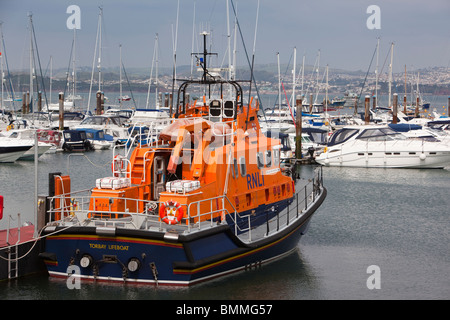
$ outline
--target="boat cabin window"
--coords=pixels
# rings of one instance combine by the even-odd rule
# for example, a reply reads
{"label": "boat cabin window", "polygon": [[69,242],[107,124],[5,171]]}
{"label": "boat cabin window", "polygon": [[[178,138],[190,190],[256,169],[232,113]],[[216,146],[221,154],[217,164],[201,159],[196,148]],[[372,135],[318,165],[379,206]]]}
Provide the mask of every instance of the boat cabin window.
{"label": "boat cabin window", "polygon": [[349,129],[343,128],[345,129],[341,129],[335,132],[331,138],[330,141],[329,145],[331,146],[333,145],[342,143],[349,139],[356,134],[357,134],[358,130],[356,129]]}
{"label": "boat cabin window", "polygon": [[302,143],[308,143],[308,144],[312,143],[312,142],[309,137],[308,135],[302,135],[301,138]]}
{"label": "boat cabin window", "polygon": [[245,177],[247,173],[246,170],[246,162],[245,157],[241,157],[239,158],[240,172],[242,177]]}
{"label": "boat cabin window", "polygon": [[224,106],[224,116],[228,118],[233,118],[234,116],[234,103],[235,102],[227,100],[229,101],[225,101]]}
{"label": "boat cabin window", "polygon": [[239,170],[238,167],[238,163],[236,158],[234,158],[232,162],[232,166],[231,170],[233,178],[237,178],[239,173],[238,170]]}
{"label": "boat cabin window", "polygon": [[86,132],[86,135],[88,139],[93,139],[94,137],[94,133],[92,132]]}
{"label": "boat cabin window", "polygon": [[81,122],[81,125],[101,125],[105,124],[105,122],[106,118],[102,117],[98,117],[92,116],[94,117],[89,117],[85,119]]}
{"label": "boat cabin window", "polygon": [[265,162],[267,167],[270,167],[272,163],[272,158],[270,149],[269,151],[268,149],[265,153]]}
{"label": "boat cabin window", "polygon": [[279,165],[280,157],[280,150],[278,148],[274,148],[273,151],[273,158],[274,166],[278,167],[277,166]]}
{"label": "boat cabin window", "polygon": [[258,152],[257,155],[257,165],[259,169],[263,168],[264,166],[263,154],[262,152]]}
{"label": "boat cabin window", "polygon": [[214,117],[220,117],[221,115],[221,101],[217,100],[212,100],[210,104],[210,115]]}
{"label": "boat cabin window", "polygon": [[401,138],[401,134],[389,128],[374,128],[372,129],[367,129],[362,132],[357,138],[358,139],[363,139],[367,140],[369,139],[372,141],[381,141],[397,139],[397,138]]}

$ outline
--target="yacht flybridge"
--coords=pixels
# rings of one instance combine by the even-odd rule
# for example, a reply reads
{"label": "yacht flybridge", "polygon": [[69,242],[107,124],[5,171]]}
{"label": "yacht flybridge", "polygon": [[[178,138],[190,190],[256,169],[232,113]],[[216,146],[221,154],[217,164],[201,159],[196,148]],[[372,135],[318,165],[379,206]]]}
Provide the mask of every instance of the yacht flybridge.
{"label": "yacht flybridge", "polygon": [[181,83],[175,105],[171,107],[171,123],[156,135],[140,140],[149,142],[130,149],[114,146],[111,177],[96,177],[95,187],[86,192],[75,192],[70,189],[70,176],[54,176],[54,193],[50,198],[47,214],[48,223],[43,230],[46,240],[45,251],[41,255],[51,276],[67,277],[70,265],[79,267],[82,279],[166,285],[189,285],[234,272],[251,268],[284,256],[295,250],[300,237],[304,234],[311,217],[327,196],[323,186],[321,171],[317,171],[313,179],[303,180],[296,177],[295,171],[280,167],[280,140],[273,136],[267,137],[261,132],[257,115],[259,107],[257,99],[249,99],[249,105],[244,104],[241,82],[225,80],[209,73],[206,64],[208,53],[205,48],[202,61],[203,75],[200,80],[186,80]]}

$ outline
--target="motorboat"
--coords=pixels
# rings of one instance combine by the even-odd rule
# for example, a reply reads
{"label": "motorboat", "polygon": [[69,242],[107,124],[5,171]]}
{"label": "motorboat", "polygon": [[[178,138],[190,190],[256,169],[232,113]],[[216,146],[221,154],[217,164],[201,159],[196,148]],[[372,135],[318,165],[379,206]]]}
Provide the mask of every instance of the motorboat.
{"label": "motorboat", "polygon": [[366,167],[391,168],[443,168],[450,165],[450,149],[448,145],[436,139],[416,138],[409,138],[400,132],[394,130],[388,126],[380,125],[366,125],[364,126],[348,126],[336,131],[330,138],[328,144],[323,153],[316,157],[316,162],[322,165],[329,166]]}
{"label": "motorboat", "polygon": [[[18,160],[34,160],[35,154],[35,139],[36,129],[13,129],[2,133],[3,136],[20,141],[23,141],[26,145],[31,144],[33,148],[31,148],[18,158]],[[53,147],[53,145],[39,140],[39,135],[38,138],[38,158],[41,156]]]}
{"label": "motorboat", "polygon": [[109,114],[105,114],[103,115],[96,115],[87,117],[78,125],[73,127],[73,129],[84,129],[88,128],[93,129],[103,130],[105,134],[112,136],[115,144],[123,144],[128,141],[129,137],[128,130],[125,126],[128,118],[122,116]]}
{"label": "motorboat", "polygon": [[37,130],[38,134],[38,141],[46,143],[52,145],[52,147],[46,152],[50,153],[54,153],[58,151],[62,151],[62,131],[50,129],[39,129]]}
{"label": "motorboat", "polygon": [[113,138],[112,136],[105,134],[103,130],[102,129],[84,128],[78,128],[77,131],[81,131],[85,133],[86,137],[89,141],[91,146],[94,150],[104,150],[111,149],[114,143]]}
{"label": "motorboat", "polygon": [[35,145],[30,141],[26,141],[2,136],[0,136],[0,163],[5,163],[14,162],[17,160]]}
{"label": "motorboat", "polygon": [[86,132],[82,130],[64,130],[62,137],[62,147],[63,151],[68,152],[81,152],[93,150],[93,146],[87,138]]}
{"label": "motorboat", "polygon": [[171,124],[172,120],[168,111],[164,109],[136,109],[134,113],[129,120],[131,126],[148,127],[148,131],[149,130],[156,132],[160,132],[164,128]]}

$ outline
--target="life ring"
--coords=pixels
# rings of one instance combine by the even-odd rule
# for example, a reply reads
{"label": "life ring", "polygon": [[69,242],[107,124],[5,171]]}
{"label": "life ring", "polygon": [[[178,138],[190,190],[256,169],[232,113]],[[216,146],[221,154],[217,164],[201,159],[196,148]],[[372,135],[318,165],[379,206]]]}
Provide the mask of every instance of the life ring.
{"label": "life ring", "polygon": [[162,220],[163,221],[167,224],[172,225],[174,225],[180,222],[183,217],[184,214],[183,209],[180,204],[171,200],[170,200],[160,204],[159,215]]}
{"label": "life ring", "polygon": [[124,168],[124,164],[123,157],[120,155],[116,155],[113,160],[111,165],[111,169],[113,173],[114,176],[117,177],[119,176],[119,171],[121,172]]}

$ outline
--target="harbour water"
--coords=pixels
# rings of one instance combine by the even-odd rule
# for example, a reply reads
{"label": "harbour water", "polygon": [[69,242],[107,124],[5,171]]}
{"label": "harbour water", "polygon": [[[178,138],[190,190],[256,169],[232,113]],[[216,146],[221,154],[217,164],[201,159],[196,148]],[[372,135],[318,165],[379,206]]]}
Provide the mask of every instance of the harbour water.
{"label": "harbour water", "polygon": [[[448,275],[450,263],[449,245],[450,215],[450,169],[429,170],[397,169],[324,168],[324,183],[328,190],[327,199],[313,217],[308,232],[299,242],[297,251],[282,259],[255,270],[247,271],[188,288],[161,288],[148,286],[96,283],[82,283],[80,289],[69,289],[65,280],[52,279],[45,274],[39,274],[8,282],[0,282],[0,300],[42,300],[46,299],[121,300],[205,300],[290,300],[307,299],[318,300],[353,299],[399,299],[403,300],[422,299],[450,299],[450,279]],[[110,165],[111,151],[93,151],[82,156],[59,153],[42,155],[39,162],[39,194],[46,194],[48,189],[48,172],[59,172],[72,175],[72,189],[88,188],[93,186],[96,178],[110,175]],[[14,164],[1,164],[0,169],[0,194],[5,197],[5,214],[0,226],[6,228],[8,214],[16,218],[16,214],[21,212],[21,221],[33,222],[34,162],[21,161]],[[300,169],[305,177],[312,174],[313,166],[305,166]],[[380,288],[368,288],[376,282]],[[12,227],[18,221],[11,220]],[[379,271],[374,274],[373,265]]]}

